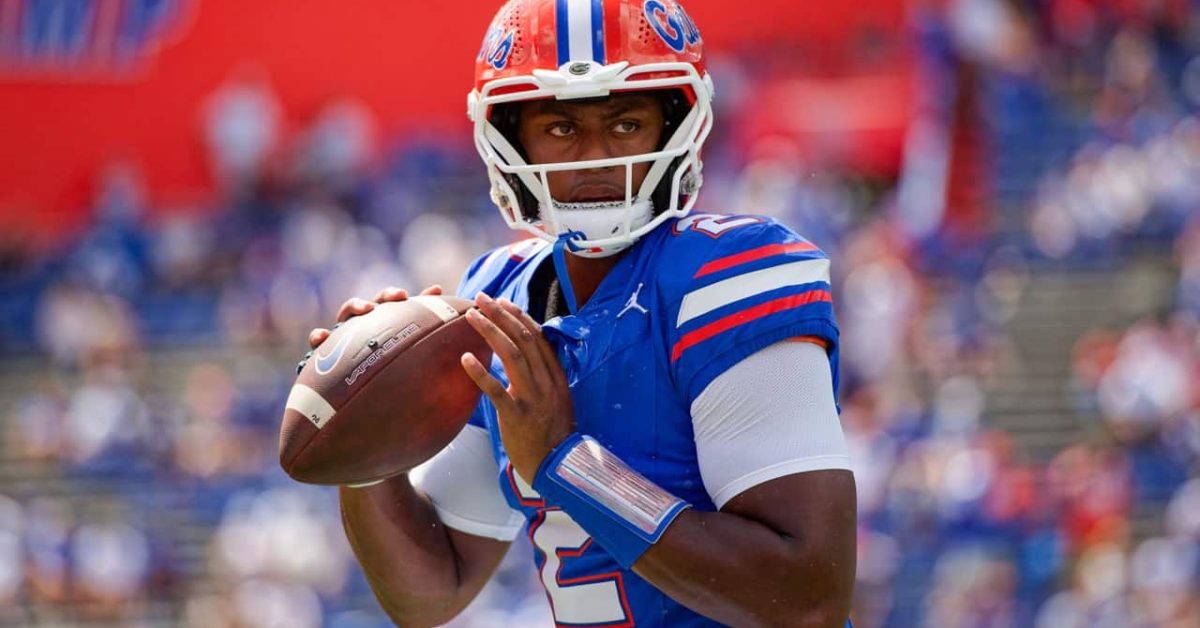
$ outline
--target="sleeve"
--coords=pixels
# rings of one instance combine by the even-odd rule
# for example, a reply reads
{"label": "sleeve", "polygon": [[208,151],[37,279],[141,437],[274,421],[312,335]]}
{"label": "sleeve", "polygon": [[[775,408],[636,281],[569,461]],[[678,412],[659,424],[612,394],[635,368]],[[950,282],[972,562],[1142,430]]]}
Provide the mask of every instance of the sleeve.
{"label": "sleeve", "polygon": [[498,248],[489,251],[474,260],[464,273],[455,290],[457,296],[470,299],[480,292],[489,292],[488,288],[492,286],[499,278],[498,266],[502,266],[504,249]]}
{"label": "sleeve", "polygon": [[497,480],[499,470],[491,449],[490,439],[485,429],[468,424],[449,445],[431,459],[409,473],[413,484],[429,496],[442,522],[449,527],[473,535],[511,542],[519,533],[525,519],[521,513],[509,507],[500,490]]}
{"label": "sleeve", "polygon": [[764,222],[732,230],[717,239],[694,240],[691,264],[682,265],[683,273],[675,273],[667,292],[670,305],[666,319],[667,356],[675,386],[689,404],[722,372],[754,353],[780,341],[795,337],[812,337],[825,345],[836,391],[837,378],[838,332],[833,312],[830,279],[830,260],[821,250],[776,222]]}
{"label": "sleeve", "polygon": [[479,257],[468,267],[455,290],[455,294],[463,298],[474,298],[480,291],[492,296],[498,291],[505,281],[520,265],[531,257],[546,244],[543,240],[535,238],[520,241],[490,250]]}
{"label": "sleeve", "polygon": [[712,381],[690,406],[702,480],[714,504],[720,509],[735,496],[756,485],[787,475],[824,469],[850,469],[849,453],[832,394],[832,373],[823,348],[809,342],[781,342],[755,353],[727,370]]}

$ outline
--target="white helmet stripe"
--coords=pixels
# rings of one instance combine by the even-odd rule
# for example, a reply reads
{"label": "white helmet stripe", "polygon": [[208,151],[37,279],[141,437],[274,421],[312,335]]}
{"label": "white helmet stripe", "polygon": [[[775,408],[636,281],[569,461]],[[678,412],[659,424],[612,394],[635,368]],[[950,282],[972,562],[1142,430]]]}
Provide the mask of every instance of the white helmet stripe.
{"label": "white helmet stripe", "polygon": [[568,10],[570,44],[569,48],[570,56],[569,61],[593,59],[593,37],[591,0],[567,0]]}
{"label": "white helmet stripe", "polygon": [[569,62],[591,60],[601,64],[605,63],[603,15],[603,0],[557,0],[556,13],[558,44],[558,62],[560,66]]}

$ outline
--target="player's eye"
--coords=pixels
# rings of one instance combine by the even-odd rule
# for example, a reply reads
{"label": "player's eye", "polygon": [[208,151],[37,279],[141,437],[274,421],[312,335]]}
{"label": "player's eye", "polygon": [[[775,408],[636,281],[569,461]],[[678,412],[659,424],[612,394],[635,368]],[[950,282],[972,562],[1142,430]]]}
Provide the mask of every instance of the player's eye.
{"label": "player's eye", "polygon": [[557,122],[552,124],[548,128],[548,133],[553,136],[561,138],[570,136],[575,132],[574,125],[568,122]]}
{"label": "player's eye", "polygon": [[613,128],[614,131],[619,134],[630,134],[635,132],[641,128],[641,124],[634,120],[624,120],[615,124]]}

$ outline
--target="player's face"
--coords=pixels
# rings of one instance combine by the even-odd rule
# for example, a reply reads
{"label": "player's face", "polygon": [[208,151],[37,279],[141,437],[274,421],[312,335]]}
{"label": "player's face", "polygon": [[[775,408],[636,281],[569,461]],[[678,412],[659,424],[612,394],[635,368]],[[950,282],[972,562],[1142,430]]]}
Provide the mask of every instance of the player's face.
{"label": "player's face", "polygon": [[[664,130],[664,115],[659,99],[645,94],[623,94],[604,99],[575,102],[550,100],[524,103],[520,112],[519,135],[531,163],[538,164],[592,160],[629,156],[653,152],[658,149]],[[551,196],[558,202],[589,202],[625,200],[626,172],[624,166],[598,169],[552,172],[548,175]],[[650,167],[649,162],[633,166],[633,189],[636,194]]]}

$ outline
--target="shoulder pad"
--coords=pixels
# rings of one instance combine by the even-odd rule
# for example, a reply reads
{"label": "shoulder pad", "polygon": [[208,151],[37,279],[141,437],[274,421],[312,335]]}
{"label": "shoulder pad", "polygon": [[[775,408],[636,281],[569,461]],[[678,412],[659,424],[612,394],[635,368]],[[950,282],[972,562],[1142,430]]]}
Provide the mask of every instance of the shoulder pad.
{"label": "shoulder pad", "polygon": [[490,250],[479,257],[468,267],[455,292],[463,298],[472,298],[481,291],[492,296],[509,276],[518,271],[521,265],[549,243],[537,238],[530,238]]}
{"label": "shoulder pad", "polygon": [[665,246],[657,274],[660,296],[665,302],[667,316],[662,320],[669,350],[669,359],[678,384],[692,400],[710,381],[734,363],[771,344],[794,337],[814,337],[824,342],[832,355],[837,349],[837,331],[833,316],[829,259],[818,247],[775,220],[763,217],[692,214],[676,222]]}
{"label": "shoulder pad", "polygon": [[682,297],[696,287],[729,277],[791,261],[828,258],[818,247],[774,219],[760,216],[708,214],[692,214],[679,220],[674,224],[665,249],[665,263],[659,276],[660,287],[665,288],[664,294]]}

